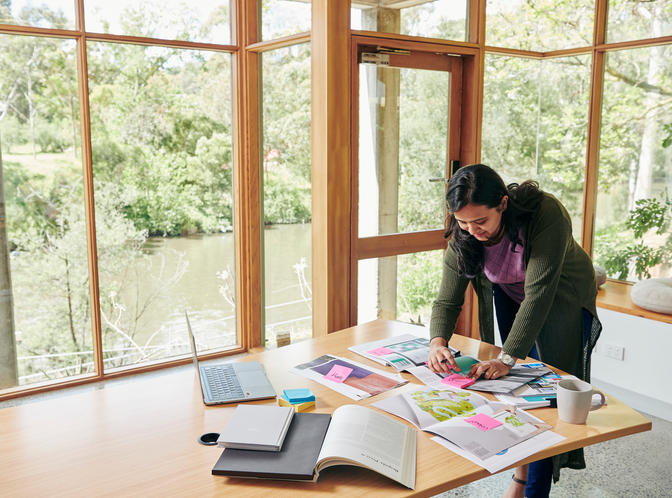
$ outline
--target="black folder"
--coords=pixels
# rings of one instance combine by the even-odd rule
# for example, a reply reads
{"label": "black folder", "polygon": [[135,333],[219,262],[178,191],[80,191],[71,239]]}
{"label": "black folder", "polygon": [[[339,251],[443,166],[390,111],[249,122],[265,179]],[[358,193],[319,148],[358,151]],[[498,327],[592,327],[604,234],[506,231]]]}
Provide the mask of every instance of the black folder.
{"label": "black folder", "polygon": [[320,451],[331,420],[331,415],[327,414],[303,413],[296,413],[293,418],[281,450],[277,452],[234,449],[225,449],[212,469],[212,474],[233,477],[261,478],[312,481],[316,479],[315,469]]}

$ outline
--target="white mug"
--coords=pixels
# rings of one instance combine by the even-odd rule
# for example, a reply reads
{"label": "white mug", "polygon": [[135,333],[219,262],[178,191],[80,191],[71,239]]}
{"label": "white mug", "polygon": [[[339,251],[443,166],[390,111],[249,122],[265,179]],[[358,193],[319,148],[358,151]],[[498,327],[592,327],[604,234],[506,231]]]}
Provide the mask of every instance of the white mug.
{"label": "white mug", "polygon": [[[576,379],[563,379],[558,382],[557,389],[557,398],[558,416],[562,421],[574,424],[583,424],[587,421],[588,412],[599,408],[606,403],[605,395],[600,391],[593,388],[589,383]],[[599,394],[601,400],[598,405],[592,405],[592,398],[594,394]]]}

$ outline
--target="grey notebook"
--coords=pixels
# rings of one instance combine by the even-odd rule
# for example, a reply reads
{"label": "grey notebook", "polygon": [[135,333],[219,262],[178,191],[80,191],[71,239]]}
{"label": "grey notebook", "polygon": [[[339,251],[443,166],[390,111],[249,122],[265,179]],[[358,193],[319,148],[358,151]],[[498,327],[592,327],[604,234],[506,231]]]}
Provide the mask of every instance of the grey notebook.
{"label": "grey notebook", "polygon": [[252,400],[272,398],[276,396],[275,389],[268,379],[263,366],[258,362],[254,361],[225,363],[201,366],[198,361],[195,340],[187,312],[185,312],[187,327],[193,358],[193,362],[198,373],[202,389],[203,400],[206,405],[230,403]]}
{"label": "grey notebook", "polygon": [[280,451],[276,452],[230,449],[224,450],[212,470],[212,474],[233,477],[262,478],[290,480],[299,480],[312,481],[316,478],[315,469],[321,448],[332,417],[328,414],[302,413],[297,413],[293,416],[290,427]]}
{"label": "grey notebook", "polygon": [[260,451],[280,451],[294,414],[294,408],[287,406],[263,405],[245,405],[241,404],[236,407],[233,414],[222,431],[217,441],[218,446],[226,448],[244,449]]}

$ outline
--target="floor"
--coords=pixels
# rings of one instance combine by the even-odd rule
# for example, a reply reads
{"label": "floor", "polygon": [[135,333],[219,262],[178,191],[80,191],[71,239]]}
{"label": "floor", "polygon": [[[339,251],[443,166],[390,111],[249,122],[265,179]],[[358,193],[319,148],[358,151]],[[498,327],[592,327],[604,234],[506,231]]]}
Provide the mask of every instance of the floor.
{"label": "floor", "polygon": [[[645,414],[652,422],[652,430],[587,447],[585,453],[587,468],[583,470],[562,469],[559,481],[552,486],[550,494],[551,498],[573,498],[580,497],[603,498],[619,498],[642,497],[661,498],[672,497],[672,422]],[[498,497],[502,495],[508,486],[513,472],[509,470],[471,484],[438,495],[434,498]]]}

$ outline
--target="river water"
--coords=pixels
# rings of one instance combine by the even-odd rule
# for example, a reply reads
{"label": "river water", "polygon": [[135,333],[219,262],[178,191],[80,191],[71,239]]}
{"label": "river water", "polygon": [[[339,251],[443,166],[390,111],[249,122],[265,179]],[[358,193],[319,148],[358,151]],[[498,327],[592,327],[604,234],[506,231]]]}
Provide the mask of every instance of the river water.
{"label": "river water", "polygon": [[[145,247],[149,257],[131,283],[120,293],[119,301],[129,312],[140,315],[132,332],[135,343],[154,359],[186,352],[188,347],[184,311],[188,311],[193,330],[197,340],[199,351],[230,346],[238,342],[235,331],[235,284],[234,235],[230,233],[149,239]],[[269,346],[274,346],[276,332],[290,332],[293,340],[311,336],[311,224],[305,224],[268,226],[264,231],[264,289],[266,334]]]}

